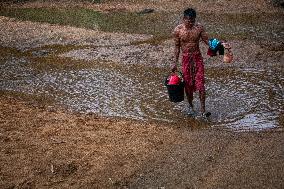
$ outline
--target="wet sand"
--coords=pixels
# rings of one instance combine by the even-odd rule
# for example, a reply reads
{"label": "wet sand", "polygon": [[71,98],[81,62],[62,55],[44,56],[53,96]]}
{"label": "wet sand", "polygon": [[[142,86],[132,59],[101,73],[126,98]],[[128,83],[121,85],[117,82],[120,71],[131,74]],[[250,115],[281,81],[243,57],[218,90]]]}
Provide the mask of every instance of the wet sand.
{"label": "wet sand", "polygon": [[12,97],[6,94],[2,94],[0,100],[1,124],[0,133],[1,147],[0,164],[1,168],[0,177],[0,188],[164,188],[280,188],[284,187],[283,177],[284,157],[284,132],[248,132],[240,133],[222,131],[215,129],[194,129],[189,125],[181,125],[177,127],[129,120],[101,118],[91,114],[77,114],[60,110],[51,109],[46,105],[39,106],[39,101],[24,97]]}
{"label": "wet sand", "polygon": [[[105,116],[116,116],[144,120],[154,120],[170,122],[191,122],[185,116],[187,109],[186,102],[177,104],[169,103],[167,93],[163,81],[172,62],[173,42],[171,38],[154,45],[149,42],[151,35],[112,33],[95,30],[28,21],[22,21],[2,16],[0,20],[1,51],[0,72],[3,81],[0,86],[2,90],[14,91],[31,94],[47,96],[56,99],[58,103],[75,111],[96,113]],[[206,84],[208,96],[207,101],[207,110],[212,113],[210,124],[224,129],[243,130],[282,129],[279,119],[283,105],[282,85],[284,80],[281,68],[284,56],[283,46],[280,41],[274,41],[267,45],[246,39],[231,41],[235,58],[233,64],[222,64],[222,56],[212,57],[206,56],[207,47],[201,43],[201,48],[204,58],[206,73]],[[199,103],[196,97],[194,103],[198,112]]]}
{"label": "wet sand", "polygon": [[[248,132],[233,132],[218,127],[214,128],[194,122],[186,122],[173,124],[139,121],[121,118],[111,118],[103,117],[93,114],[72,112],[54,104],[53,100],[14,92],[1,91],[0,96],[0,139],[1,143],[0,164],[0,188],[193,188],[271,188],[276,189],[284,188],[284,137],[283,129]],[[60,57],[84,58],[83,60],[102,58],[117,60],[126,63],[131,63],[131,56],[122,56],[131,48],[130,43],[146,40],[151,36],[104,33],[97,31],[54,25],[19,21],[4,17],[0,17],[1,47],[1,63],[10,54],[29,57],[35,49],[50,45],[73,45],[71,49],[59,49],[58,64],[65,63]],[[265,63],[270,62],[283,65],[283,44],[276,44],[277,51],[269,51],[270,58],[262,54],[268,49],[247,40],[243,41],[233,41],[234,49],[242,49],[235,52],[238,58],[239,67],[245,66],[247,61],[251,59],[258,60],[252,63],[259,65],[260,68],[265,67]],[[160,46],[153,46],[146,44],[135,46],[139,51],[148,52],[171,52],[171,40],[167,40]],[[123,53],[111,56],[103,45],[110,45],[126,46]],[[88,6],[107,11],[124,7],[123,3],[119,5],[108,5],[104,7],[93,5]],[[156,64],[170,64],[170,56],[159,61],[159,53],[150,62],[161,61]],[[254,7],[255,11],[262,10],[262,2],[256,6],[249,5],[247,9]],[[98,52],[90,48],[95,42],[97,46]],[[279,124],[283,126],[283,116],[279,116]],[[160,1],[154,6],[163,8]],[[134,6],[139,10],[146,5]],[[32,3],[26,6],[36,7]],[[228,11],[232,11],[234,7],[229,7]],[[254,48],[254,52],[249,52],[250,48]],[[81,45],[78,50],[73,48]],[[180,3],[175,9],[179,10]],[[218,63],[211,66],[218,67]],[[234,6],[237,1],[229,6]],[[220,6],[221,11],[225,9]]]}

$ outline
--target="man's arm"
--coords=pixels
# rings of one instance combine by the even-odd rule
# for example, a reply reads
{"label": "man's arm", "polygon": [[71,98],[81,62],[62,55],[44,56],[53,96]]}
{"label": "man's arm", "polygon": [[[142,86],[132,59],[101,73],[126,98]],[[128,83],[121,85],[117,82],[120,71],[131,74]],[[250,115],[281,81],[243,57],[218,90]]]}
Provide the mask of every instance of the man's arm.
{"label": "man's arm", "polygon": [[209,39],[208,35],[203,26],[199,27],[201,28],[201,32],[200,35],[202,40],[205,44],[209,46]]}
{"label": "man's arm", "polygon": [[177,65],[179,58],[181,45],[180,41],[179,32],[177,28],[176,28],[173,34],[174,38],[174,46],[175,44],[174,53],[174,64],[172,68],[172,70],[173,72],[177,70]]}

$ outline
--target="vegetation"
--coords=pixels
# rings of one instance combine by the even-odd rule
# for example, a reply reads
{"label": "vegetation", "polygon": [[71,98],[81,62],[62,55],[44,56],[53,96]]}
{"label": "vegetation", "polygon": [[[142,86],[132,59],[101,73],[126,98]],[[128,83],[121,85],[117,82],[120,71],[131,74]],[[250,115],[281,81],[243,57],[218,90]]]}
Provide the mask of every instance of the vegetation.
{"label": "vegetation", "polygon": [[[173,29],[178,23],[180,19],[179,13],[175,12],[153,12],[149,14],[141,14],[134,12],[118,12],[118,11],[106,13],[84,8],[25,8],[9,9],[1,8],[0,15],[16,18],[22,20],[26,20],[56,24],[67,25],[91,29],[98,29],[107,32],[117,32],[143,34],[149,34],[154,36],[154,38],[146,43],[156,44],[162,42],[163,40],[171,37],[171,33]],[[232,14],[228,13],[220,14],[213,14],[200,13],[197,21],[203,23],[210,35],[222,39],[246,39],[249,33],[250,38],[257,38],[261,37],[267,39],[273,37],[279,38],[279,36],[283,30],[282,22],[284,15],[280,13],[275,19],[275,14],[264,13],[258,14],[246,13]],[[271,20],[278,23],[277,27],[270,25]],[[269,35],[272,31],[276,35]]]}
{"label": "vegetation", "polygon": [[28,20],[32,21],[45,22],[53,24],[57,24],[68,25],[92,29],[99,27],[102,31],[111,32],[121,32],[132,33],[149,34],[156,35],[160,36],[165,34],[171,32],[172,28],[174,25],[173,23],[168,21],[174,19],[173,15],[169,13],[156,13],[148,14],[128,13],[124,12],[102,13],[100,12],[82,8],[74,9],[59,9],[51,8],[53,9],[40,8],[36,9],[30,8],[24,8],[22,9],[2,9],[0,14],[4,16],[12,17],[17,18],[21,20]]}

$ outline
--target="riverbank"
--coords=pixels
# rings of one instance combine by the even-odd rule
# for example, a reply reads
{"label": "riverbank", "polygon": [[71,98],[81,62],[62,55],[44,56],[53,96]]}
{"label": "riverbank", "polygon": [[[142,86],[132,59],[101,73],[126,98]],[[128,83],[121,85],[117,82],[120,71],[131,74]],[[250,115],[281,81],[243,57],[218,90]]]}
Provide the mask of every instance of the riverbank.
{"label": "riverbank", "polygon": [[102,118],[89,114],[77,114],[53,109],[49,109],[45,106],[41,106],[24,98],[2,95],[0,99],[1,125],[0,132],[1,148],[0,163],[1,167],[0,180],[0,188],[114,188],[246,188],[284,188],[283,173],[283,149],[284,141],[283,132],[259,132],[239,133],[220,131],[212,129],[193,129],[188,125],[184,125],[179,128],[127,120]]}

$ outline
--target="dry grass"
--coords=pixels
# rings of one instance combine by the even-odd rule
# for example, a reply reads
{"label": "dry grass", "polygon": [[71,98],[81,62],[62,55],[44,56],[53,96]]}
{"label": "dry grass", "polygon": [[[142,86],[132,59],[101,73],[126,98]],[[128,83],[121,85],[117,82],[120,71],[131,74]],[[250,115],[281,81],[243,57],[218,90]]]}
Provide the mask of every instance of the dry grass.
{"label": "dry grass", "polygon": [[249,1],[241,0],[229,0],[231,1],[224,0],[220,0],[216,2],[215,0],[194,0],[190,1],[184,0],[174,0],[176,1],[168,0],[158,0],[154,1],[140,0],[101,0],[100,3],[95,3],[93,4],[89,1],[83,1],[83,0],[75,2],[71,0],[64,0],[56,1],[52,0],[44,1],[37,0],[39,1],[28,1],[24,3],[16,4],[12,4],[9,6],[14,7],[38,8],[47,7],[60,7],[64,8],[69,7],[85,7],[98,10],[105,11],[124,11],[122,10],[131,11],[140,11],[146,8],[152,8],[159,11],[181,11],[188,7],[192,7],[196,8],[200,12],[260,12],[270,12],[281,11],[281,8],[273,6],[273,4],[266,0],[253,0]]}

